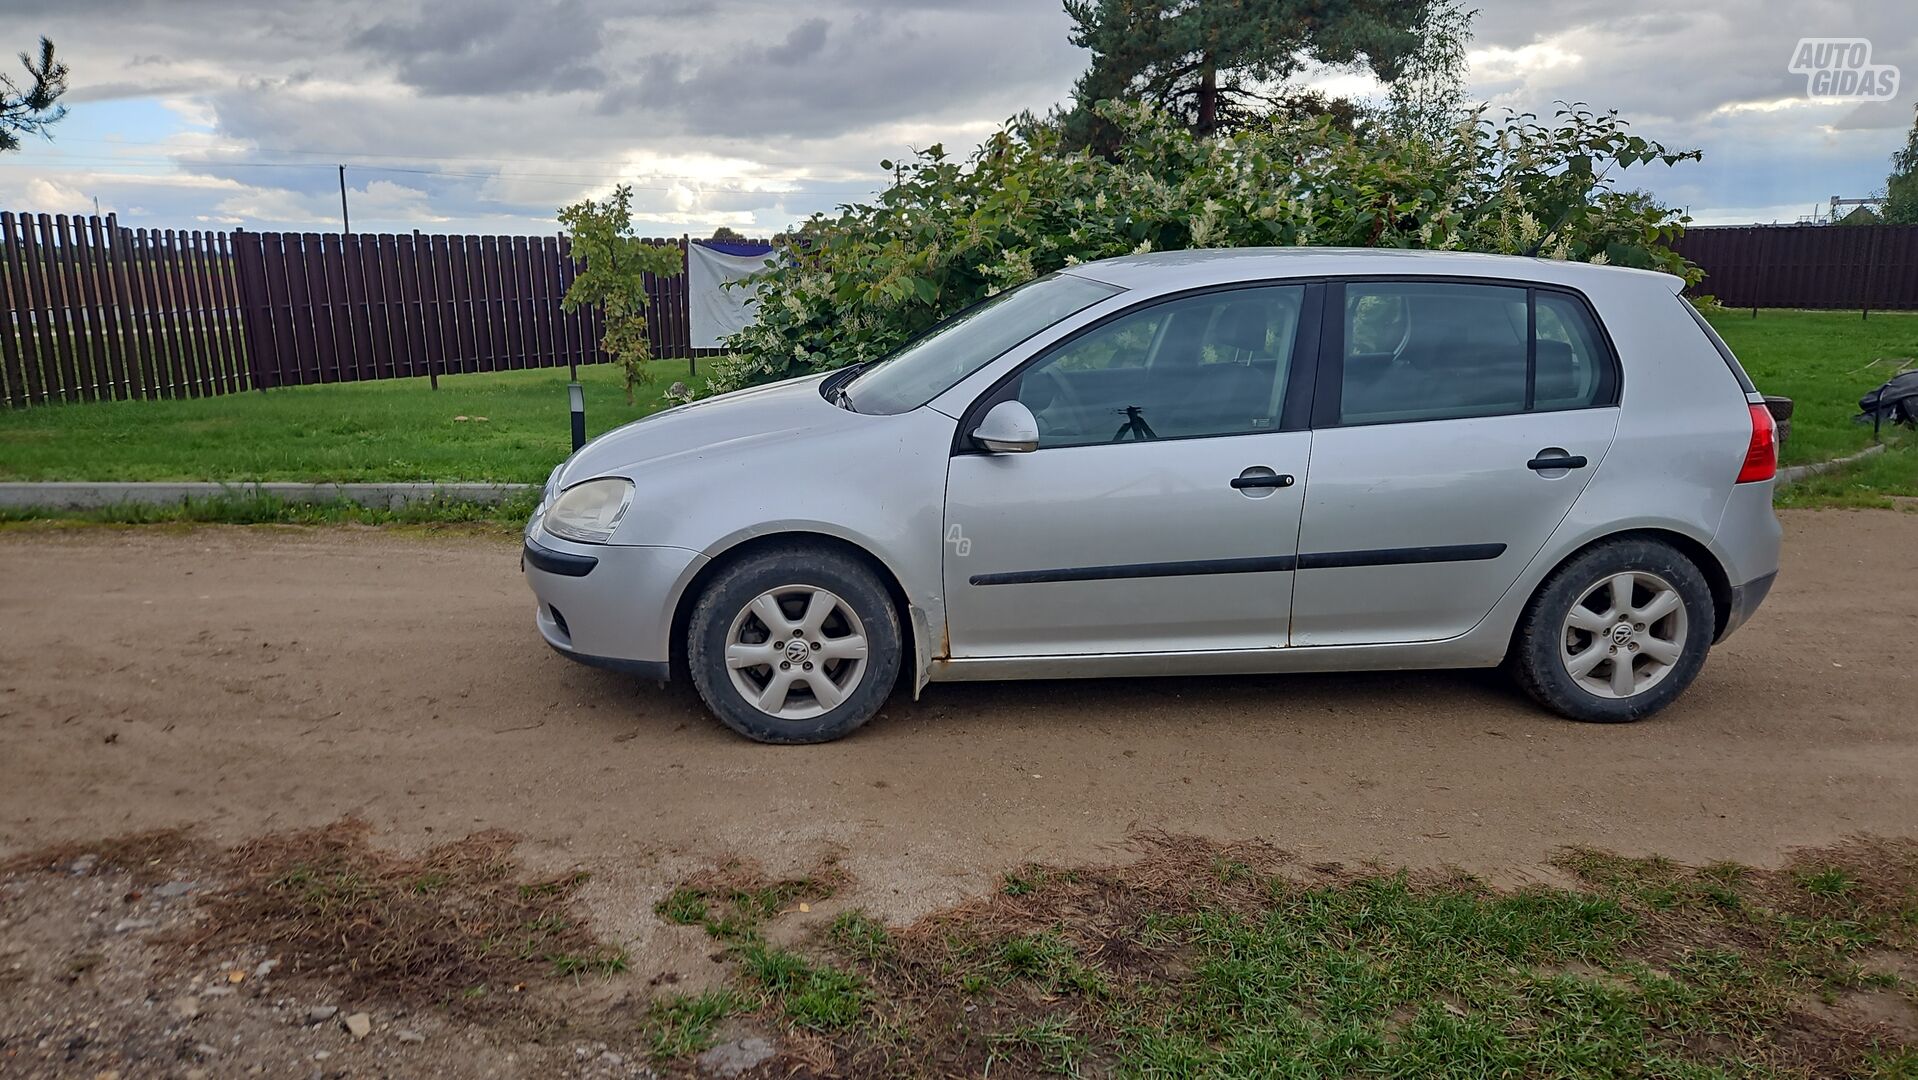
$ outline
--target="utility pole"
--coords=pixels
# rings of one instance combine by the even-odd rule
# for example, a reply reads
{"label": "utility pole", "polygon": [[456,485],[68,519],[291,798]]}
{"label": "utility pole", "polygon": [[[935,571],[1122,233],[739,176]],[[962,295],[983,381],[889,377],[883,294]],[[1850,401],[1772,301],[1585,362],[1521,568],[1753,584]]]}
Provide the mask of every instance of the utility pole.
{"label": "utility pole", "polygon": [[345,175],[345,167],[342,163],[338,168],[343,228],[343,233],[350,233],[350,220],[348,215],[347,194]]}

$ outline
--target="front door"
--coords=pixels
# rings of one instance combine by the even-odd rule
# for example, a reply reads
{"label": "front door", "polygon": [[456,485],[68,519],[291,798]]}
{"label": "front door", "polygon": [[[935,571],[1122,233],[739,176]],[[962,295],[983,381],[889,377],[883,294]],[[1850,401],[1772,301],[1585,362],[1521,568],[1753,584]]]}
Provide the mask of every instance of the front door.
{"label": "front door", "polygon": [[1563,521],[1611,445],[1617,422],[1617,365],[1582,299],[1549,290],[1449,282],[1355,282],[1334,286],[1327,305],[1326,364],[1320,367],[1310,481],[1307,486],[1290,640],[1300,646],[1430,641],[1462,635],[1487,614]]}
{"label": "front door", "polygon": [[1301,410],[1288,425],[1286,400],[1304,337],[1315,337],[1316,316],[1301,321],[1308,289],[1292,285],[1237,288],[1151,303],[1096,325],[1035,359],[966,414],[968,427],[989,404],[1015,397],[1030,408],[1041,426],[1039,449],[1022,455],[975,452],[966,439],[952,458],[948,480],[944,565],[951,656],[989,657],[1272,648],[1286,645],[1302,499],[1312,438]]}

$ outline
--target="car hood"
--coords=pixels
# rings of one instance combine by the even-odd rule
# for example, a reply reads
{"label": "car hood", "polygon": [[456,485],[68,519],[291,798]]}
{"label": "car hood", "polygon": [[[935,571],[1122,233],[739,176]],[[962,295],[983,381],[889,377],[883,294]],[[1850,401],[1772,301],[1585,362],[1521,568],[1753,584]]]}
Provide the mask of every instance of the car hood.
{"label": "car hood", "polygon": [[589,442],[562,465],[556,476],[560,489],[595,477],[624,475],[670,462],[685,462],[717,455],[731,455],[762,445],[847,427],[867,418],[833,405],[823,398],[818,387],[830,374],[820,374],[735,392],[671,408],[617,428]]}

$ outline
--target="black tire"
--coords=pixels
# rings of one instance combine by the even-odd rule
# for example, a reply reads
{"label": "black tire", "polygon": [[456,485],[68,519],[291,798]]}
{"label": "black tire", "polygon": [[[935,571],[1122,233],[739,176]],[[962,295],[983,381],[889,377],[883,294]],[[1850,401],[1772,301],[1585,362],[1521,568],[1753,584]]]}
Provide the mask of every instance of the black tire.
{"label": "black tire", "polygon": [[[726,566],[709,580],[697,601],[688,624],[687,654],[689,673],[702,699],[723,723],[746,738],[769,744],[809,744],[836,740],[856,730],[879,711],[895,685],[904,649],[897,611],[886,588],[874,572],[859,559],[824,546],[794,543],[760,549]],[[771,715],[743,696],[726,664],[726,650],[735,619],[762,594],[786,586],[827,589],[852,609],[862,626],[867,644],[866,669],[846,698],[831,709],[805,719],[787,719]]]}
{"label": "black tire", "polygon": [[[1660,711],[1683,693],[1701,670],[1715,632],[1715,610],[1710,588],[1699,568],[1683,553],[1660,541],[1635,539],[1604,542],[1578,555],[1547,578],[1527,606],[1516,628],[1507,664],[1519,685],[1540,704],[1567,718],[1583,722],[1616,723],[1636,721]],[[1629,572],[1653,574],[1670,584],[1681,600],[1685,617],[1683,649],[1658,682],[1628,697],[1605,697],[1587,690],[1574,679],[1562,654],[1571,607],[1591,589],[1617,575]],[[1603,642],[1594,640],[1591,647],[1603,647]]]}

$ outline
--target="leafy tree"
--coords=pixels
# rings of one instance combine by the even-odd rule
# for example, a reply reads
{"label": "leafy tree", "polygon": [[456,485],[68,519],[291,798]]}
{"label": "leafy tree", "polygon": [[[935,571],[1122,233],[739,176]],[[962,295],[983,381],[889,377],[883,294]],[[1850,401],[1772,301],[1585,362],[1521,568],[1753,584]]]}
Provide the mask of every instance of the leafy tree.
{"label": "leafy tree", "polygon": [[935,145],[904,165],[900,181],[875,199],[806,221],[788,259],[764,274],[756,323],[730,338],[710,385],[721,391],[877,358],[947,315],[995,292],[1073,263],[1135,252],[1209,247],[1319,245],[1488,251],[1644,267],[1696,277],[1696,271],[1668,247],[1687,219],[1641,192],[1615,187],[1615,171],[1698,158],[1634,135],[1617,115],[1564,104],[1546,121],[1525,113],[1493,120],[1480,113],[1442,131],[1344,131],[1327,118],[1200,139],[1177,117],[1137,104],[1107,102],[1098,107],[1127,147],[1121,161],[1060,148],[1061,132],[1008,125],[963,163]]}
{"label": "leafy tree", "polygon": [[737,243],[747,241],[747,237],[728,226],[721,225],[717,228],[710,238],[711,241]]}
{"label": "leafy tree", "polygon": [[1918,108],[1915,108],[1914,124],[1905,145],[1892,156],[1893,171],[1887,179],[1886,200],[1882,209],[1885,222],[1900,224],[1918,224]]}
{"label": "leafy tree", "polygon": [[1390,83],[1422,45],[1420,34],[1433,0],[1065,0],[1065,9],[1076,25],[1070,39],[1093,53],[1092,64],[1074,87],[1074,107],[1061,118],[1068,144],[1114,153],[1117,133],[1095,108],[1104,100],[1142,101],[1181,120],[1198,136],[1236,130],[1258,122],[1287,103],[1284,82],[1310,60],[1334,64],[1362,63]]}
{"label": "leafy tree", "polygon": [[631,217],[632,187],[622,184],[605,200],[585,200],[559,210],[558,219],[571,238],[572,257],[585,261],[585,267],[569,286],[561,306],[567,313],[589,305],[603,311],[605,331],[599,346],[623,367],[627,402],[631,404],[635,387],[649,377],[644,365],[651,357],[646,314],[648,302],[644,275],[670,276],[682,273],[683,261],[678,246],[645,245],[634,233]]}
{"label": "leafy tree", "polygon": [[0,152],[19,149],[21,134],[46,136],[47,129],[65,115],[66,109],[56,102],[66,92],[69,69],[55,58],[54,45],[49,39],[41,37],[38,61],[29,53],[23,52],[18,57],[30,79],[24,88],[11,77],[0,74]]}

